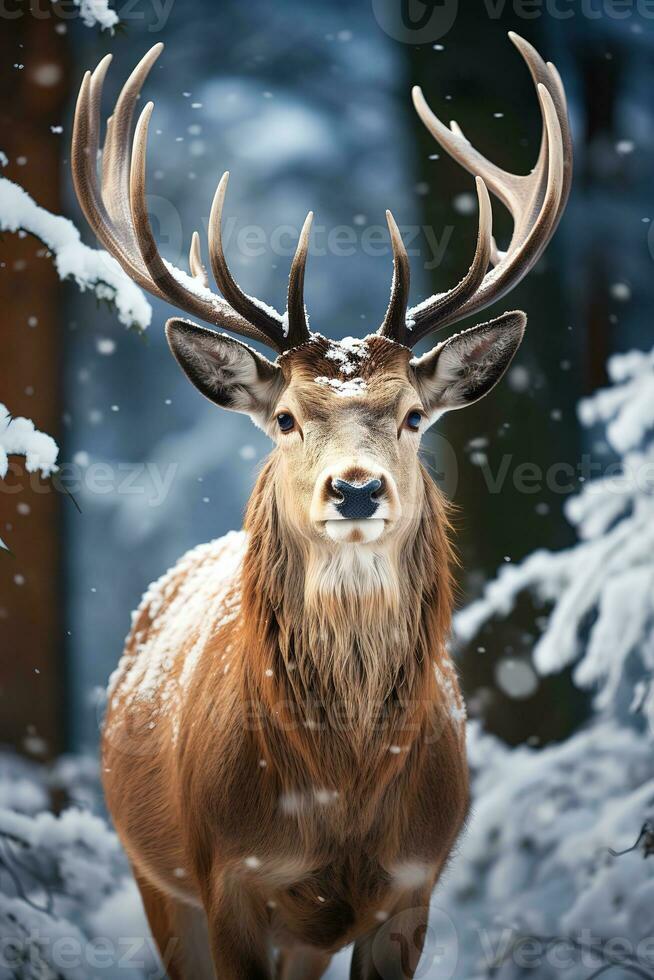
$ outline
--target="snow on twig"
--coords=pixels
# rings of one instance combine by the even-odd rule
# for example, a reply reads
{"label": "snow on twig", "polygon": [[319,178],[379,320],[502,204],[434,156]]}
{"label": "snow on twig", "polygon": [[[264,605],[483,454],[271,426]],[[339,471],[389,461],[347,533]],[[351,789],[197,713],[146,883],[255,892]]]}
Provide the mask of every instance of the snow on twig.
{"label": "snow on twig", "polygon": [[0,403],[0,480],[5,478],[8,468],[8,456],[13,455],[25,456],[27,472],[40,472],[45,478],[57,470],[56,463],[59,451],[55,440],[50,436],[36,429],[32,421],[24,417],[12,418],[6,406]]}
{"label": "snow on twig", "polygon": [[[21,455],[25,457],[25,465],[28,472],[39,472],[46,478],[57,470],[56,463],[59,451],[56,442],[51,436],[36,429],[32,421],[24,417],[12,418],[5,405],[0,403],[0,480],[5,478],[8,470],[10,455]],[[4,541],[0,537],[0,550],[10,551]]]}

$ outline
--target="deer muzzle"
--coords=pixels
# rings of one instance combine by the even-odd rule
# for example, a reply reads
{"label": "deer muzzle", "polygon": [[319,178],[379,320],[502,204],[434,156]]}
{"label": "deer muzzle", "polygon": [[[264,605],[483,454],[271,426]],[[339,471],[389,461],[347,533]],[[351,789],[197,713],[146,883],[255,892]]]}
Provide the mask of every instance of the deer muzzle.
{"label": "deer muzzle", "polygon": [[378,467],[368,465],[352,464],[345,467],[329,468],[321,474],[316,484],[311,507],[311,519],[325,536],[338,543],[365,544],[377,540],[389,526],[398,519],[400,510],[397,489],[392,476]]}

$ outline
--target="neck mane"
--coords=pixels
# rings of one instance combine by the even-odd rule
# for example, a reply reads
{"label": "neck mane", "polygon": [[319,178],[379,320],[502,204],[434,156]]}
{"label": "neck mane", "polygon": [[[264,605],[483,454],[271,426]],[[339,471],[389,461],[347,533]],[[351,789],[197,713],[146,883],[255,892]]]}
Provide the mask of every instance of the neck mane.
{"label": "neck mane", "polygon": [[[446,504],[424,469],[422,473],[422,508],[413,530],[392,548],[348,546],[335,550],[310,548],[283,525],[276,497],[275,456],[263,468],[248,508],[245,524],[249,539],[242,577],[242,624],[247,664],[242,676],[246,703],[262,706],[278,727],[262,737],[262,752],[273,751],[273,743],[295,742],[305,761],[324,772],[326,748],[369,758],[376,746],[384,753],[401,751],[422,726],[422,714],[444,699],[435,680],[450,625],[452,599],[451,552]],[[406,733],[409,713],[413,736]]]}

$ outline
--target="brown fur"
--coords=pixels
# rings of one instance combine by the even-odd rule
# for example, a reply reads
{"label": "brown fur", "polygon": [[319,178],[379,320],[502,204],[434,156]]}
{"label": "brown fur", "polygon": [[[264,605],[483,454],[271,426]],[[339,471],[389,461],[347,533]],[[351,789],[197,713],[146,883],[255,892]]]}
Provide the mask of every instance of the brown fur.
{"label": "brown fur", "polygon": [[[417,906],[423,912],[463,822],[467,807],[467,773],[457,680],[445,650],[452,603],[447,507],[417,459],[402,484],[405,457],[389,458],[403,498],[410,497],[413,504],[384,553],[369,559],[357,578],[359,545],[352,545],[352,574],[338,576],[340,558],[304,534],[307,506],[301,473],[290,487],[289,458],[277,448],[261,471],[246,514],[247,549],[233,576],[221,574],[234,539],[193,551],[144,598],[113,684],[103,743],[106,797],[119,834],[134,865],[155,936],[163,948],[178,928],[180,944],[170,975],[193,979],[213,976],[208,967],[188,966],[192,940],[181,924],[192,911],[206,922],[216,975],[223,980],[273,977],[272,947],[280,948],[279,975],[288,979],[320,977],[333,951],[356,940],[353,977],[408,976],[380,932],[384,918]],[[313,380],[336,370],[318,342],[280,358],[287,385],[284,394],[313,418],[345,411],[360,412],[369,420],[371,446],[390,444],[397,427],[393,408],[413,396],[405,350],[384,340],[361,367],[373,383],[363,399],[340,400]]]}

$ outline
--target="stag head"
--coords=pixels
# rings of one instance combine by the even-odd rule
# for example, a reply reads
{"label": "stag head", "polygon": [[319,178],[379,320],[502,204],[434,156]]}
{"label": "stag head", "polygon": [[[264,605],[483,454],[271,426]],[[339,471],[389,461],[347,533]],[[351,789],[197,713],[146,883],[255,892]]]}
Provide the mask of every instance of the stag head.
{"label": "stag head", "polygon": [[[522,312],[510,312],[447,339],[419,358],[411,350],[421,339],[489,305],[507,293],[537,261],[555,231],[569,193],[573,159],[565,96],[558,73],[523,38],[510,34],[534,79],[542,118],[542,140],[536,168],[526,176],[503,171],[476,151],[453,121],[448,130],[430,110],[419,88],[412,93],[417,112],[440,145],[475,177],[479,208],[479,226],[475,252],[469,271],[457,286],[408,309],[410,263],[391,212],[386,213],[395,262],[389,307],[377,333],[360,340],[331,341],[309,330],[302,294],[312,215],[307,215],[290,272],[287,306],[284,316],[240,290],[227,267],[221,239],[221,218],[229,174],[221,178],[211,209],[208,233],[209,262],[221,295],[210,291],[196,232],[192,239],[189,276],[162,260],[153,237],[145,201],[146,143],[152,103],[146,104],[136,125],[130,154],[128,139],[138,94],[163,45],[152,47],[127,81],[108,122],[103,152],[101,187],[96,170],[101,93],[110,55],[83,79],[77,106],[72,147],[73,175],[80,204],[99,239],[130,276],[144,288],[194,316],[272,348],[279,355],[274,362],[238,340],[179,318],[169,319],[165,332],[174,355],[193,384],[211,401],[227,409],[247,413],[277,444],[272,467],[278,511],[285,526],[306,544],[337,551],[346,545],[399,547],[422,518],[425,475],[417,457],[422,434],[442,413],[474,403],[488,393],[504,374],[522,339],[527,318]],[[492,237],[492,215],[488,187],[510,211],[515,226],[506,252],[499,251]]]}

